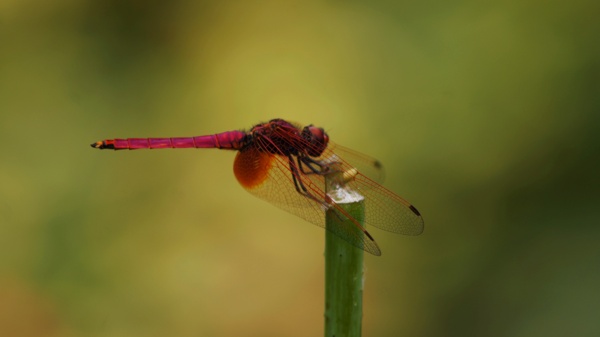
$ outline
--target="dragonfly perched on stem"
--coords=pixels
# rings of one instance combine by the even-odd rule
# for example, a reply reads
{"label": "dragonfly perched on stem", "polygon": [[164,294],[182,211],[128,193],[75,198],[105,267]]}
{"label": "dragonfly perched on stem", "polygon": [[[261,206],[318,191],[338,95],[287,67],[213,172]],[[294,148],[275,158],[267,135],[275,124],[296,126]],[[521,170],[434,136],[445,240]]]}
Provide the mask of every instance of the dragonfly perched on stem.
{"label": "dragonfly perched on stem", "polygon": [[381,251],[371,234],[355,219],[341,208],[326,190],[324,177],[336,172],[341,184],[359,193],[364,198],[366,211],[364,223],[387,231],[408,235],[420,235],[425,227],[422,217],[416,208],[407,201],[381,185],[382,167],[379,161],[354,151],[332,143],[324,129],[311,125],[303,127],[281,119],[274,119],[268,122],[255,125],[248,131],[231,131],[205,136],[173,138],[136,138],[103,140],[90,145],[95,148],[121,150],[177,148],[213,148],[238,151],[234,164],[234,174],[240,184],[250,193],[325,229],[325,211],[333,210],[339,220],[327,226],[328,230],[353,245],[375,255],[381,255]]}

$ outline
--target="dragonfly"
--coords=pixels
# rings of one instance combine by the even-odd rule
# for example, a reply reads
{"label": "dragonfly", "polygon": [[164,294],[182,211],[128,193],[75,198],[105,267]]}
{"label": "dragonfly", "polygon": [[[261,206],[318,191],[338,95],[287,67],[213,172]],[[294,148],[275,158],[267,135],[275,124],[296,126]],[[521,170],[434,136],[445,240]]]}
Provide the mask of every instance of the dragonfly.
{"label": "dragonfly", "polygon": [[[424,222],[420,213],[411,203],[381,185],[383,178],[383,168],[380,162],[366,155],[331,142],[324,129],[313,125],[302,126],[282,119],[273,119],[253,126],[249,131],[231,131],[194,137],[109,139],[92,143],[92,148],[122,150],[180,148],[212,148],[237,151],[233,167],[234,174],[240,185],[253,195],[305,220],[326,229],[352,245],[376,256],[381,255],[381,251],[373,237],[364,227],[371,226],[387,231],[407,235],[418,235],[423,232]],[[343,187],[359,193],[365,206],[364,222],[357,220],[341,206],[331,194],[326,185],[326,178],[337,173]],[[332,212],[336,215],[326,225],[326,212]]]}

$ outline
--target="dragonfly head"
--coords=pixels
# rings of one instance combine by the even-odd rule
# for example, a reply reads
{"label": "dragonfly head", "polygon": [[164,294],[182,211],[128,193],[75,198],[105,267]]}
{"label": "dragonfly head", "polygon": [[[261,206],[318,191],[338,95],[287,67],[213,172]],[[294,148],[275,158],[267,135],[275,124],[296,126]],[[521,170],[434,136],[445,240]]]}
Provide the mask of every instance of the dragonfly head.
{"label": "dragonfly head", "polygon": [[322,128],[319,128],[312,125],[308,125],[302,129],[302,138],[309,144],[307,151],[308,155],[315,157],[320,156],[326,148],[328,144],[329,138],[328,136]]}

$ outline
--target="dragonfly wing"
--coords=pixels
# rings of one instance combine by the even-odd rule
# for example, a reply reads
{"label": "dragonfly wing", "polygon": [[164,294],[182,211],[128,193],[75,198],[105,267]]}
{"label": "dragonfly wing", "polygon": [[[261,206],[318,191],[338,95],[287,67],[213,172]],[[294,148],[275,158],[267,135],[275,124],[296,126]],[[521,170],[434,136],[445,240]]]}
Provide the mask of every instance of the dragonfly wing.
{"label": "dragonfly wing", "polygon": [[410,203],[393,192],[378,184],[362,174],[358,173],[353,181],[349,182],[348,185],[355,190],[364,195],[366,202],[366,224],[388,231],[408,235],[418,235],[422,233],[424,229],[424,221],[418,210]]}
{"label": "dragonfly wing", "polygon": [[362,174],[366,176],[370,179],[380,184],[384,182],[385,176],[384,167],[380,161],[370,156],[329,141],[329,144],[326,150],[321,157],[326,159],[334,156],[343,159],[343,161],[351,167],[355,168]]}
{"label": "dragonfly wing", "polygon": [[422,233],[424,228],[424,221],[417,209],[406,200],[379,184],[383,177],[383,167],[379,162],[371,157],[335,144],[323,153],[322,158],[334,158],[340,170],[348,174],[349,178],[346,184],[365,198],[366,214],[365,221],[367,225],[396,233],[407,235],[418,235]]}
{"label": "dragonfly wing", "polygon": [[[377,245],[371,238],[364,234],[354,218],[336,204],[326,203],[325,185],[323,176],[314,174],[310,175],[300,174],[295,175],[298,183],[303,185],[314,198],[313,200],[297,191],[288,157],[262,152],[252,146],[239,152],[236,157],[234,164],[234,173],[239,183],[249,192],[259,198],[320,227],[325,228],[354,246],[362,249],[374,255],[381,255],[381,251]],[[327,211],[331,220],[327,227],[325,220]]]}

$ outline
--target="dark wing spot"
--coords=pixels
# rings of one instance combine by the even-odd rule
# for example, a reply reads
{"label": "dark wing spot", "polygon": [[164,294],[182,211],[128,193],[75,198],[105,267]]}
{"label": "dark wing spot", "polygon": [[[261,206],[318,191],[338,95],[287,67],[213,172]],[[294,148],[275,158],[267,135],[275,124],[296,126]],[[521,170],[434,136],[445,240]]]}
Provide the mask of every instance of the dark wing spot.
{"label": "dark wing spot", "polygon": [[409,207],[413,213],[417,215],[417,216],[421,216],[421,215],[417,209],[412,205],[409,206]]}

